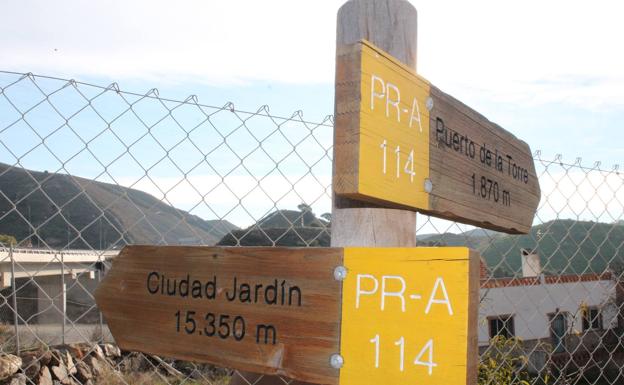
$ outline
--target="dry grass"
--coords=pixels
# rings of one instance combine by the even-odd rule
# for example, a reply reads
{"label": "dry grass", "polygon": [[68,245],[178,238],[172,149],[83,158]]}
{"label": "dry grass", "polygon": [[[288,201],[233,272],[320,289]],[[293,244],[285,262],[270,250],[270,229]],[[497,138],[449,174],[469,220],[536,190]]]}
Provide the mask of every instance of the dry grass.
{"label": "dry grass", "polygon": [[15,330],[14,326],[6,323],[0,323],[0,352],[5,353],[16,353],[16,339]]}
{"label": "dry grass", "polygon": [[220,378],[216,378],[207,380],[197,380],[189,378],[182,378],[166,377],[153,372],[129,373],[124,373],[116,371],[109,367],[105,367],[103,375],[99,377],[94,381],[94,385],[225,385],[229,384],[230,378],[229,376],[224,376]]}

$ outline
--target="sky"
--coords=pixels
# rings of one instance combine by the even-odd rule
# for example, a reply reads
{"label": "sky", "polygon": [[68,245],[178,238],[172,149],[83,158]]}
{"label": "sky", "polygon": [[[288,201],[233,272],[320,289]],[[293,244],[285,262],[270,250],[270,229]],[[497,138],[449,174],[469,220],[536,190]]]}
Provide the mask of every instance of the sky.
{"label": "sky", "polygon": [[[193,94],[203,103],[220,107],[230,101],[237,109],[256,111],[261,105],[269,105],[271,113],[286,116],[301,109],[306,120],[319,122],[333,112],[333,96],[336,14],[344,0],[290,1],[272,0],[182,1],[138,0],[133,1],[25,0],[0,0],[0,70],[32,73],[73,79],[104,86],[116,81],[123,90],[143,93],[157,87],[161,96],[182,100]],[[456,97],[528,143],[533,151],[538,150],[548,159],[562,153],[565,161],[572,162],[579,156],[587,165],[600,160],[605,168],[622,163],[624,135],[624,50],[619,48],[620,37],[624,36],[624,3],[616,1],[487,1],[411,0],[418,11],[418,73],[446,92]]]}

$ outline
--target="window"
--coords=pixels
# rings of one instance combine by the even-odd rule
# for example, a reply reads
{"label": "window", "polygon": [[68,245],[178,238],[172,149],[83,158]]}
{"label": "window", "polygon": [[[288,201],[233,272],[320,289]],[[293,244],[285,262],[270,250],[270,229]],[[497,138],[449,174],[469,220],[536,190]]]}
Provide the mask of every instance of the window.
{"label": "window", "polygon": [[515,336],[514,318],[510,315],[505,316],[501,316],[493,317],[489,318],[489,328],[490,338],[493,338],[497,336],[502,336],[508,338]]}
{"label": "window", "polygon": [[592,330],[597,330],[602,329],[602,317],[599,309],[594,307],[595,308],[588,308],[584,310],[583,315],[583,331]]}
{"label": "window", "polygon": [[561,353],[566,351],[566,335],[568,331],[568,312],[560,312],[557,308],[557,313],[549,314],[550,322],[550,332],[552,341],[553,349],[555,353]]}

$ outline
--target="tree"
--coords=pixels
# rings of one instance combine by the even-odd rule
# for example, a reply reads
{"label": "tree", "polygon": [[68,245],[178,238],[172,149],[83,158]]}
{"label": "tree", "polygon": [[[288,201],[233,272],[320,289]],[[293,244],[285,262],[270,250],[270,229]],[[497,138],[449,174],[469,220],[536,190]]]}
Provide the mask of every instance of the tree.
{"label": "tree", "polygon": [[0,234],[0,245],[3,246],[7,247],[10,246],[15,246],[17,243],[17,241],[15,237],[10,235],[2,234]]}
{"label": "tree", "polygon": [[322,218],[327,221],[330,222],[331,222],[332,217],[331,213],[323,213],[322,215],[321,213],[321,218]]}
{"label": "tree", "polygon": [[301,219],[301,226],[304,227],[305,227],[305,219],[306,213],[312,213],[312,208],[308,205],[304,203],[302,203],[297,206],[300,211],[302,212]]}
{"label": "tree", "polygon": [[297,206],[300,211],[305,212],[312,212],[312,208],[308,205],[304,203],[302,203]]}

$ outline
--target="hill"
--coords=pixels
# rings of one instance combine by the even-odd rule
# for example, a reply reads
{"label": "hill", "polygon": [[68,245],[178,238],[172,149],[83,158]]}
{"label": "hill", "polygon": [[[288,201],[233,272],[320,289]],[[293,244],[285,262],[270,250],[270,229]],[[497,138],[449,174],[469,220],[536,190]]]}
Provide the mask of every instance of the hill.
{"label": "hill", "polygon": [[290,210],[277,210],[260,219],[257,223],[245,229],[232,231],[219,241],[218,245],[225,246],[280,246],[303,247],[309,246],[318,247],[328,247],[330,243],[329,222],[322,219],[317,218],[308,206],[300,205],[300,211]]}
{"label": "hill", "polygon": [[[227,233],[237,227],[226,221],[206,221],[185,211],[177,209],[144,192],[119,186],[68,175],[34,171],[0,164],[0,233],[13,235],[20,244],[45,245],[55,248],[69,247],[74,249],[81,248],[103,249],[128,244],[214,244]],[[29,224],[36,228],[36,234]]]}
{"label": "hill", "polygon": [[616,223],[612,224],[585,221],[563,220],[555,220],[533,227],[528,235],[501,235],[480,250],[490,269],[499,268],[498,275],[510,275],[521,271],[520,248],[536,249],[541,257],[542,265],[545,272],[556,274],[564,273],[569,274],[580,274],[590,272],[603,272],[609,268],[620,270],[624,263],[624,226]]}
{"label": "hill", "polygon": [[619,270],[624,269],[624,227],[620,221],[612,224],[569,220],[554,220],[534,227],[528,235],[509,235],[481,229],[476,229],[463,233],[424,234],[417,237],[420,246],[466,246],[480,251],[490,270],[496,276],[513,276],[521,273],[520,249],[535,249],[541,257],[543,271],[547,274],[580,274],[590,272],[600,273],[609,268]]}
{"label": "hill", "polygon": [[477,250],[482,250],[495,238],[502,234],[493,231],[481,229],[476,229],[458,234],[450,233],[417,235],[418,246],[465,246]]}

